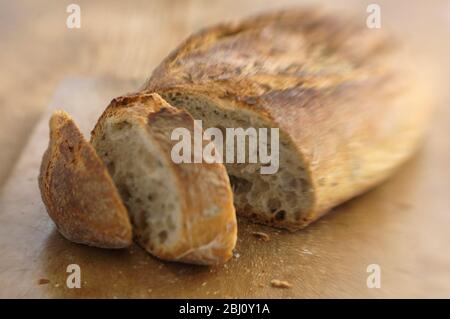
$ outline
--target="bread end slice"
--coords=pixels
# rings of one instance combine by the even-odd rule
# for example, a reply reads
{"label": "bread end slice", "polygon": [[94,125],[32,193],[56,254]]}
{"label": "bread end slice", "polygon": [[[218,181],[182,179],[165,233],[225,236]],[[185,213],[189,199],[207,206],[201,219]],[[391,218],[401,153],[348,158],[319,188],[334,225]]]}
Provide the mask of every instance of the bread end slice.
{"label": "bread end slice", "polygon": [[132,241],[132,231],[126,209],[122,202],[115,186],[105,167],[93,148],[84,138],[79,129],[69,115],[63,111],[55,111],[50,120],[50,143],[44,154],[38,179],[41,195],[49,215],[56,225],[60,233],[69,240],[78,243],[104,248],[123,248],[129,246]]}

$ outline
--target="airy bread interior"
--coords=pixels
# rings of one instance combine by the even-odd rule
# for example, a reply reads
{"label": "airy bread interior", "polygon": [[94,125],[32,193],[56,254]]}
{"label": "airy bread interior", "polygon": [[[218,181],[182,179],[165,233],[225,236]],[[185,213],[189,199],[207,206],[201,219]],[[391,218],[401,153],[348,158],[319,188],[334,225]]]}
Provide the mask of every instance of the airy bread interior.
{"label": "airy bread interior", "polygon": [[[261,163],[225,163],[233,189],[235,206],[239,214],[248,216],[255,220],[277,226],[291,228],[294,224],[299,224],[313,203],[313,194],[309,177],[302,161],[301,156],[293,145],[291,141],[280,132],[279,151],[279,170],[274,174],[263,175],[260,171]],[[172,106],[186,108],[195,119],[203,120],[203,128],[213,127],[220,128],[225,136],[226,128],[271,128],[270,124],[256,112],[241,110],[237,111],[230,107],[221,106],[205,96],[192,94],[181,91],[172,91],[161,94]],[[268,149],[270,153],[270,138],[268,138]],[[248,142],[247,144],[246,154],[248,154]]]}
{"label": "airy bread interior", "polygon": [[179,196],[174,178],[169,172],[168,164],[156,142],[152,140],[152,136],[141,123],[128,119],[110,117],[105,120],[100,137],[95,140],[94,147],[106,165],[114,181],[129,212],[130,216],[138,242],[151,252],[155,250],[169,250],[177,243],[181,229],[181,210]]}

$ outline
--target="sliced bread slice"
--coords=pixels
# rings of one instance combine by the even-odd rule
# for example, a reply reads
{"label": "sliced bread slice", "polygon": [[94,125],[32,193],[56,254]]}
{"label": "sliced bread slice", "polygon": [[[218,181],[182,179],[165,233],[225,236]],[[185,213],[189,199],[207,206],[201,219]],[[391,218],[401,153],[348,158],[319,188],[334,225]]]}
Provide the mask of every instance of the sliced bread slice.
{"label": "sliced bread slice", "polygon": [[221,164],[193,163],[175,163],[171,156],[172,149],[176,142],[171,140],[172,131],[181,127],[193,134],[195,129],[193,118],[187,112],[172,107],[157,94],[137,94],[114,99],[102,115],[92,133],[91,143],[106,165],[128,209],[137,242],[150,253],[162,259],[200,264],[216,264],[224,262],[230,258],[236,242],[237,228],[232,193],[225,167]]}

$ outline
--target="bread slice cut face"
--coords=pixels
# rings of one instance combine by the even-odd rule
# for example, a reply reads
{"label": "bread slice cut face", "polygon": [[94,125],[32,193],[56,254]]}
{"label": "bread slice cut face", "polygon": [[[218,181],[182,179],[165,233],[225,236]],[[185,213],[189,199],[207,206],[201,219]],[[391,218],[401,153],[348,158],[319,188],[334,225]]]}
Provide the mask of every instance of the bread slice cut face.
{"label": "bread slice cut face", "polygon": [[137,94],[114,99],[101,117],[92,133],[92,144],[107,167],[128,209],[137,242],[150,253],[162,259],[200,264],[216,264],[224,262],[230,258],[236,242],[237,228],[231,188],[225,167],[218,163],[175,163],[171,155],[172,149],[176,142],[171,139],[172,132],[179,127],[193,133],[195,129],[193,118],[185,111],[172,107],[156,94]]}
{"label": "bread slice cut face", "polygon": [[85,140],[77,126],[67,113],[60,111],[55,111],[50,120],[50,140],[48,148],[44,154],[38,180],[42,198],[49,215],[55,223],[60,233],[66,238],[74,242],[102,248],[123,248],[129,246],[132,242],[132,229],[126,209],[115,186],[104,165],[89,142]]}

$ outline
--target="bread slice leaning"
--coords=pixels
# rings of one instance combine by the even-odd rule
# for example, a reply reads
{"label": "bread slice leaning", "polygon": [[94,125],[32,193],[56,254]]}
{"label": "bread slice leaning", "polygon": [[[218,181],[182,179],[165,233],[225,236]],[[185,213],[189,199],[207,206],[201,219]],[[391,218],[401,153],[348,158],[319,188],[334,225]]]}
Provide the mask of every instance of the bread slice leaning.
{"label": "bread slice leaning", "polygon": [[104,248],[123,248],[129,246],[132,242],[132,231],[128,215],[115,186],[105,167],[93,148],[83,137],[79,129],[67,113],[60,111],[55,111],[50,120],[50,140],[48,148],[44,154],[38,180],[42,198],[48,213],[63,236],[73,242]]}
{"label": "bread slice leaning", "polygon": [[260,174],[261,163],[226,164],[234,190],[235,205],[238,213],[260,222],[293,230],[307,226],[335,206],[377,185],[393,173],[397,167],[413,154],[422,139],[429,120],[433,102],[431,81],[427,74],[428,69],[383,30],[366,28],[365,18],[353,19],[344,14],[330,13],[313,9],[291,9],[249,18],[239,23],[218,25],[201,31],[188,39],[169,55],[153,73],[142,92],[157,92],[173,106],[185,108],[197,119],[203,119],[203,127],[234,128],[279,128],[279,170],[274,174]]}
{"label": "bread slice leaning", "polygon": [[194,120],[187,112],[172,107],[157,94],[137,94],[114,99],[102,115],[92,133],[91,142],[106,165],[129,211],[137,242],[150,253],[162,259],[199,264],[216,264],[224,262],[230,258],[236,242],[237,228],[231,188],[225,168],[222,164],[192,163],[175,163],[171,156],[172,149],[176,142],[171,140],[171,133],[178,128],[183,128],[194,135]]}

